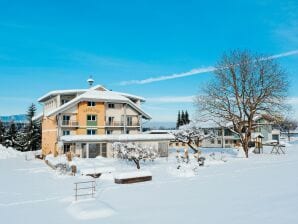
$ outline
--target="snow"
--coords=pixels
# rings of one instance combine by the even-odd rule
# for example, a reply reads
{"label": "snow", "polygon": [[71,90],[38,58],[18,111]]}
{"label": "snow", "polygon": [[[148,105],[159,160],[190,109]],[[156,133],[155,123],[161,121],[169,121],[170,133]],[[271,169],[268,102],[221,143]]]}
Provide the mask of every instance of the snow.
{"label": "snow", "polygon": [[170,140],[174,140],[174,136],[170,134],[123,134],[115,135],[117,134],[113,135],[71,135],[63,136],[62,135],[61,140],[66,142],[81,141],[108,141],[113,142],[117,141],[121,142],[130,141],[153,141]]}
{"label": "snow", "polygon": [[111,91],[101,91],[93,89],[89,89],[89,90],[78,96],[68,102],[57,108],[45,114],[47,116],[51,116],[63,111],[69,108],[79,102],[84,101],[92,101],[109,102],[122,103],[126,103],[143,115],[143,117],[147,119],[151,119],[151,116],[142,110],[139,106],[134,103],[128,98],[115,92]]}
{"label": "snow", "polygon": [[[90,89],[74,89],[70,90],[55,90],[48,93],[38,99],[38,102],[44,102],[48,97],[53,96],[60,94],[81,94],[86,92]],[[113,92],[117,94],[121,95],[125,97],[133,99],[137,99],[141,101],[141,102],[145,102],[145,99],[142,97],[136,95],[125,93],[112,91]],[[105,88],[101,85],[97,85],[93,87],[92,86],[91,90],[95,90],[99,88],[101,88],[105,90],[105,91],[109,91],[111,90],[109,90]]]}
{"label": "snow", "polygon": [[0,146],[0,160],[3,159],[14,158],[22,155],[22,153],[10,147],[9,148],[3,147],[1,144]]}
{"label": "snow", "polygon": [[152,176],[152,173],[148,171],[137,171],[133,172],[130,172],[118,173],[114,175],[114,178],[117,179],[123,179],[134,178],[143,177]]}
{"label": "snow", "polygon": [[[181,170],[176,169],[177,165],[174,152],[169,158],[159,158],[152,162],[142,162],[141,167],[141,172],[150,172],[153,177],[153,181],[127,185],[118,185],[114,183],[114,174],[136,172],[135,164],[129,162],[99,157],[92,159],[74,159],[73,161],[80,168],[114,167],[115,171],[103,175],[98,179],[79,175],[75,176],[63,175],[54,171],[41,160],[25,160],[23,153],[15,152],[12,148],[6,153],[1,146],[0,155],[6,154],[12,155],[0,160],[0,217],[1,223],[11,223],[18,224],[25,223],[36,224],[41,222],[45,224],[86,223],[128,223],[132,224],[137,223],[165,223],[178,224],[182,223],[195,224],[200,223],[211,224],[215,223],[226,224],[253,224],[264,223],[277,224],[284,223],[289,224],[298,223],[298,177],[295,173],[298,169],[298,142],[291,142],[286,148],[286,155],[277,155],[269,154],[271,147],[265,147],[265,153],[260,155],[250,154],[249,160],[238,156],[238,151],[234,149],[203,149],[203,154],[206,158],[205,167],[197,167],[193,161]],[[96,197],[92,199],[88,198],[74,201],[74,182],[96,180]],[[225,162],[221,159],[223,155]]]}
{"label": "snow", "polygon": [[111,173],[116,170],[115,169],[114,167],[95,167],[93,168],[86,168],[80,169],[80,171],[82,175],[95,174],[102,173],[100,174],[107,173]]}

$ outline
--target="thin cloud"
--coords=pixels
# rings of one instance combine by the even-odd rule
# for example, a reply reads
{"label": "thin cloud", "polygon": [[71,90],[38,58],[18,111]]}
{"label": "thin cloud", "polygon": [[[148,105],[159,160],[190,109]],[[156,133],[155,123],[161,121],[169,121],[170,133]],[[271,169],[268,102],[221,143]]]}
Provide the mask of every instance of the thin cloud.
{"label": "thin cloud", "polygon": [[285,57],[294,55],[298,54],[298,50],[294,50],[292,51],[291,51],[279,54],[273,55],[268,57],[267,59],[275,59]]}
{"label": "thin cloud", "polygon": [[145,84],[167,80],[180,78],[184,77],[191,76],[204,73],[215,71],[215,67],[207,67],[205,68],[200,68],[189,70],[191,71],[175,74],[174,74],[166,76],[155,77],[142,80],[136,80],[124,81],[120,83],[120,85],[124,85],[141,84]]}
{"label": "thin cloud", "polygon": [[[197,75],[215,71],[216,69],[215,67],[211,66],[204,68],[199,68],[193,69],[189,71],[181,73],[177,73],[166,76],[154,77],[149,78],[141,80],[134,80],[124,81],[119,84],[125,86],[128,85],[132,85],[134,84],[139,85],[168,80],[180,78]],[[273,55],[266,58],[263,59],[265,60],[274,59],[286,57],[298,54],[298,50],[292,50],[294,51],[290,51],[279,54]]]}
{"label": "thin cloud", "polygon": [[169,96],[154,98],[146,98],[148,103],[168,103],[166,104],[173,103],[193,103],[195,98],[196,97],[192,95],[190,96]]}

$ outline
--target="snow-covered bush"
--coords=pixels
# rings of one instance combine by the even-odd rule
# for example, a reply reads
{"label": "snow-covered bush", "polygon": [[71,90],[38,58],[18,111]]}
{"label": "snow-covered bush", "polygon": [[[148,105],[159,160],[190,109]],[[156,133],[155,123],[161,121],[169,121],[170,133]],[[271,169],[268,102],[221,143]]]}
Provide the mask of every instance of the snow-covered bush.
{"label": "snow-covered bush", "polygon": [[144,146],[139,144],[131,143],[126,143],[116,142],[114,143],[113,144],[114,156],[118,158],[130,161],[133,161],[136,165],[138,170],[139,168],[140,170],[140,161],[145,161],[149,160],[150,161],[154,161],[158,156],[158,154],[156,150],[149,146]]}
{"label": "snow-covered bush", "polygon": [[171,133],[175,136],[175,141],[186,143],[196,154],[199,150],[197,148],[203,140],[208,139],[210,139],[216,137],[214,132],[210,129],[211,130],[204,129],[200,127],[199,123],[193,122],[192,122],[188,124],[180,127],[179,130],[176,130]]}

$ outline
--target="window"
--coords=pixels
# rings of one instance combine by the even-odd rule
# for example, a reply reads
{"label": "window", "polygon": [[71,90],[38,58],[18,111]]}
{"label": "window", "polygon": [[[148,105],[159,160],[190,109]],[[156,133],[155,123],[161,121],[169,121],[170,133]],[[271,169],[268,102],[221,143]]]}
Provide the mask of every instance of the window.
{"label": "window", "polygon": [[61,102],[62,105],[67,103],[68,102],[70,101],[66,99],[62,99]]}
{"label": "window", "polygon": [[217,144],[221,144],[221,140],[217,140]]}
{"label": "window", "polygon": [[115,108],[115,104],[113,104],[109,103],[108,106],[108,108]]}
{"label": "window", "polygon": [[127,126],[132,126],[132,120],[133,120],[131,116],[127,116]]}
{"label": "window", "polygon": [[88,101],[88,107],[93,107],[97,104],[96,103],[92,101]]}
{"label": "window", "polygon": [[225,144],[228,144],[230,142],[227,140],[225,140]]}
{"label": "window", "polygon": [[108,135],[112,134],[114,132],[111,130],[107,130],[106,133]]}
{"label": "window", "polygon": [[62,120],[63,118],[62,123],[62,125],[64,125],[68,126],[70,123],[70,116],[68,115],[63,115]]}
{"label": "window", "polygon": [[69,121],[70,120],[70,116],[68,115],[63,115],[63,121]]}
{"label": "window", "polygon": [[96,121],[96,115],[87,115],[87,121]]}
{"label": "window", "polygon": [[71,145],[69,144],[65,144],[64,147],[64,153],[66,153],[70,151],[71,147]]}
{"label": "window", "polygon": [[215,142],[215,140],[213,139],[211,139],[211,144],[214,144]]}
{"label": "window", "polygon": [[87,135],[96,135],[97,130],[95,129],[87,129]]}
{"label": "window", "polygon": [[114,121],[114,117],[108,117],[108,125],[113,125]]}
{"label": "window", "polygon": [[70,130],[63,130],[63,136],[70,135]]}
{"label": "window", "polygon": [[126,130],[126,134],[130,134],[130,130]]}

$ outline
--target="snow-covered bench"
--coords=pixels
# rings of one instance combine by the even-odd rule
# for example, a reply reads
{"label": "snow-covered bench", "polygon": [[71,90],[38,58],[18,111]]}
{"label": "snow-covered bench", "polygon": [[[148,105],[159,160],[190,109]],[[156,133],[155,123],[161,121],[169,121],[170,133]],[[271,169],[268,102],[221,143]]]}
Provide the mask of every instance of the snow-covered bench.
{"label": "snow-covered bench", "polygon": [[150,181],[152,180],[152,176],[151,172],[147,171],[135,171],[137,172],[133,172],[119,173],[114,176],[116,185],[117,184],[128,184],[141,182]]}

